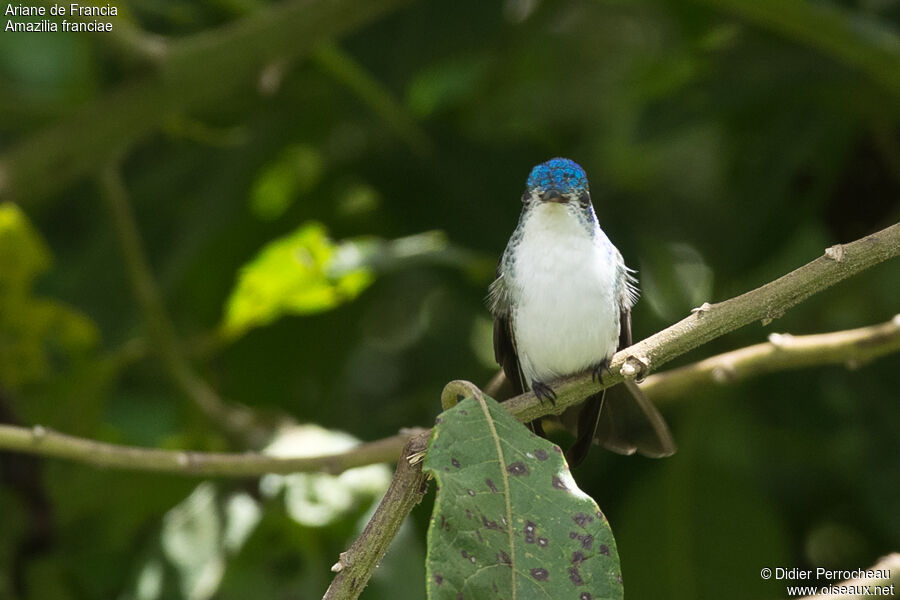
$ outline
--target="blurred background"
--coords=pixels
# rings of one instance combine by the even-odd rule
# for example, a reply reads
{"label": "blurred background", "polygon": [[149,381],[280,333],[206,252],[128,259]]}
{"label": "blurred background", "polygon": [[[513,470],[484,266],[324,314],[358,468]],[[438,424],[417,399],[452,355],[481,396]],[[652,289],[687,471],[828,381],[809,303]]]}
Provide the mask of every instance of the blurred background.
{"label": "blurred background", "polygon": [[[398,1],[270,3],[259,0],[120,0],[106,34],[3,32],[0,39],[0,420],[128,445],[216,451],[273,445],[284,452],[318,452],[393,435],[402,427],[429,426],[440,411],[439,391],[452,378],[483,384],[496,372],[484,295],[516,219],[530,167],[554,156],[570,156],[587,170],[600,223],[641,279],[642,297],[634,312],[635,340],[656,333],[706,301],[716,302],[757,287],[821,255],[827,246],[860,238],[900,219],[900,3],[896,0],[637,0],[402,2]],[[656,461],[595,450],[574,476],[606,513],[616,534],[628,599],[783,598],[784,585],[759,578],[761,567],[865,568],[900,545],[900,373],[896,355],[863,365],[808,368],[698,389],[661,405],[680,448],[675,457]],[[329,568],[359,532],[393,468],[380,465],[334,478],[310,475],[202,482],[195,478],[99,469],[74,463],[0,452],[0,599],[320,598],[331,579]],[[813,297],[770,324],[747,326],[683,356],[676,365],[762,341],[772,332],[819,333],[880,323],[900,312],[900,267],[889,261]],[[167,319],[134,299],[120,237],[128,238],[129,206],[183,355],[222,397],[250,408],[264,434],[244,436],[200,411],[156,353]],[[424,598],[424,546],[431,494],[413,513],[362,598]],[[264,433],[287,416],[305,427]]]}

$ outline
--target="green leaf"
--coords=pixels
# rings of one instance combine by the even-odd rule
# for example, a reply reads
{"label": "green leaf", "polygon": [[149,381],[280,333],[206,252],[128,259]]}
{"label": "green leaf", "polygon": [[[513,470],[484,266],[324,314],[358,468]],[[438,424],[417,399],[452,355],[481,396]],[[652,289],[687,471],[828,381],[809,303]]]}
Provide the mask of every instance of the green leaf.
{"label": "green leaf", "polygon": [[79,312],[60,302],[35,296],[32,289],[35,278],[49,268],[52,258],[45,242],[29,222],[26,215],[14,203],[1,203],[0,208],[0,381],[14,389],[45,378],[51,371],[53,365],[84,355],[95,347],[100,336],[94,322]]}
{"label": "green leaf", "polygon": [[439,488],[428,534],[427,582],[429,598],[529,598],[622,599],[623,593],[617,548],[609,525],[594,501],[577,487],[558,447],[530,432],[492,399],[466,399],[440,415],[422,468],[436,478]]}
{"label": "green leaf", "polygon": [[46,244],[30,224],[26,216],[17,205],[9,202],[0,204],[0,275],[1,291],[6,292],[14,290],[19,291],[29,285],[35,276],[45,271],[51,263],[51,256]]}
{"label": "green leaf", "polygon": [[348,254],[355,254],[357,243],[350,241],[337,244],[328,238],[324,226],[310,221],[293,232],[266,245],[253,260],[243,267],[236,285],[228,299],[224,323],[225,335],[236,337],[251,328],[269,323],[284,314],[308,314],[330,309],[357,296],[372,283],[374,276],[368,268],[358,263],[352,268],[346,267],[347,262],[343,257]]}
{"label": "green leaf", "polygon": [[251,194],[250,205],[253,212],[258,218],[265,220],[273,220],[281,216],[291,205],[298,196],[308,192],[319,182],[324,168],[322,157],[318,150],[309,145],[298,144],[287,147],[276,160],[264,167],[254,184]]}

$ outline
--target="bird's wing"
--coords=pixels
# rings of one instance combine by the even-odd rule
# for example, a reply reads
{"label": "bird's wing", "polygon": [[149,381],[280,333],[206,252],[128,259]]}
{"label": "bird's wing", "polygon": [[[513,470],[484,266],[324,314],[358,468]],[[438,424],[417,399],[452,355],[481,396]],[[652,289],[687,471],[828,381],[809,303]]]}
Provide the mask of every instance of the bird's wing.
{"label": "bird's wing", "polygon": [[509,317],[498,316],[494,318],[493,337],[495,359],[503,370],[506,377],[513,389],[513,394],[518,395],[524,392],[526,388],[521,372],[514,336]]}

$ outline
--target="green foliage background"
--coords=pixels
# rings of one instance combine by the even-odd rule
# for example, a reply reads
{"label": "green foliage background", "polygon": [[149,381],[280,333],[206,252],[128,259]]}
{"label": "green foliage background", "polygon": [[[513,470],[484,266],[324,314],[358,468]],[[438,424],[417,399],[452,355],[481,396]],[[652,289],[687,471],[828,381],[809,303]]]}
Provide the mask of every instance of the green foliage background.
{"label": "green foliage background", "polygon": [[[180,336],[197,366],[221,394],[267,415],[282,413],[371,441],[434,420],[443,383],[459,377],[483,384],[494,372],[484,294],[520,208],[519,198],[530,167],[555,155],[571,156],[586,168],[600,222],[642,280],[643,296],[634,313],[636,340],[667,326],[704,301],[717,301],[756,287],[821,254],[829,244],[851,241],[900,218],[900,4],[896,0],[560,1],[468,1],[406,4],[297,60],[274,61],[230,87],[229,54],[214,64],[191,65],[201,88],[223,91],[185,111],[174,101],[162,124],[120,146],[84,127],[53,143],[83,157],[97,173],[117,151],[147,252]],[[864,567],[900,545],[900,464],[898,450],[900,369],[891,357],[856,369],[828,367],[765,376],[737,385],[700,389],[663,407],[681,449],[673,458],[654,461],[596,451],[574,475],[609,517],[618,545],[628,599],[784,597],[783,585],[759,578],[761,567]],[[235,447],[168,382],[151,349],[143,319],[131,292],[109,213],[92,177],[75,177],[51,161],[21,181],[15,152],[156,68],[137,57],[126,36],[2,33],[0,48],[0,202],[0,235],[0,419],[123,444],[214,450]],[[356,535],[374,493],[362,494],[325,526],[301,522],[276,490],[268,496],[255,481],[219,481],[210,486],[187,478],[114,471],[0,453],[0,598],[319,598],[330,580],[329,566]],[[769,332],[814,333],[883,322],[900,311],[900,268],[889,262],[813,298],[767,326],[747,326],[684,357],[683,362],[764,340]],[[118,30],[180,38],[210,32],[273,9],[265,1],[121,1]],[[424,540],[430,500],[425,499],[362,598],[423,598]],[[148,105],[136,101],[132,115],[139,124]]]}

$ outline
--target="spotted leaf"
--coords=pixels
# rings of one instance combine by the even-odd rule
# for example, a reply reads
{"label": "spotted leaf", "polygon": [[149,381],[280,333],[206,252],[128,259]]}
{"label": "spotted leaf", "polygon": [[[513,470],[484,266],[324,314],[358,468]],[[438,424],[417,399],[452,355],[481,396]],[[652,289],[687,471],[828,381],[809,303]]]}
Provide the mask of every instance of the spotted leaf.
{"label": "spotted leaf", "polygon": [[623,593],[618,555],[610,527],[594,501],[577,487],[559,448],[529,431],[491,398],[468,398],[442,414],[435,428],[423,468],[434,476],[439,487],[428,534],[427,582],[429,599],[538,598],[569,598],[573,600],[622,599]]}

